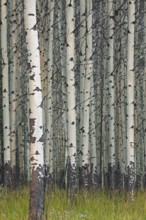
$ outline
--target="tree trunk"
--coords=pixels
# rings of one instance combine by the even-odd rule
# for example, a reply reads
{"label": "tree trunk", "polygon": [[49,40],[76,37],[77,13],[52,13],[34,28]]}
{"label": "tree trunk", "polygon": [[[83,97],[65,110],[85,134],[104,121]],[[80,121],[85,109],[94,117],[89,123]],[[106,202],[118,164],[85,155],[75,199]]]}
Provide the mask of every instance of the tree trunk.
{"label": "tree trunk", "polygon": [[41,106],[42,100],[42,94],[40,70],[40,57],[38,39],[37,23],[36,16],[36,1],[31,0],[25,0],[25,14],[24,18],[26,35],[27,49],[27,53],[29,72],[29,103],[30,107],[29,111],[30,129],[30,164],[31,172],[30,195],[30,205],[29,220],[41,220],[42,218],[44,207],[44,160],[43,137],[43,119],[42,104]]}
{"label": "tree trunk", "polygon": [[4,158],[4,185],[6,186],[10,186],[11,184],[11,159],[10,154],[11,156],[10,147],[10,125],[9,106],[9,93],[8,66],[8,60],[7,41],[7,7],[6,0],[2,0],[1,3],[1,23],[2,21],[1,30],[1,38],[2,54],[2,58],[3,62],[2,63],[3,68],[2,69],[2,80],[3,106],[3,138]]}
{"label": "tree trunk", "polygon": [[134,77],[135,79],[134,70],[134,37],[135,17],[135,0],[130,0],[128,6],[128,33],[127,52],[127,171],[128,185],[128,189],[133,193],[135,182],[135,167],[134,148],[134,83],[135,85]]}
{"label": "tree trunk", "polygon": [[76,107],[75,100],[75,32],[74,34],[75,26],[75,17],[74,12],[75,8],[74,4],[74,0],[70,1],[71,0],[66,0],[66,38],[67,42],[66,49],[66,70],[67,78],[66,76],[67,92],[67,111],[68,125],[67,123],[68,129],[68,159],[67,163],[68,169],[68,183],[69,197],[74,198],[77,185],[76,160],[76,156],[77,151],[76,140],[76,116],[75,105]]}
{"label": "tree trunk", "polygon": [[108,0],[107,6],[108,8],[108,58],[107,56],[108,61],[107,65],[108,79],[108,88],[109,108],[109,113],[108,117],[109,123],[109,129],[108,133],[109,137],[108,145],[109,157],[108,165],[109,187],[110,189],[114,189],[115,187],[115,96],[114,71],[114,18],[113,20],[114,12],[114,1],[112,0]]}

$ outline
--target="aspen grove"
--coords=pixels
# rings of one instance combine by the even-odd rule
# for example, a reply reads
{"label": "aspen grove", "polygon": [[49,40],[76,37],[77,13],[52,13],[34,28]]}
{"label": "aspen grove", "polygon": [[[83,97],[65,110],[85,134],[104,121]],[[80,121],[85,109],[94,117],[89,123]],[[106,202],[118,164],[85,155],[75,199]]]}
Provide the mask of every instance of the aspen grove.
{"label": "aspen grove", "polygon": [[109,191],[124,190],[129,191],[133,200],[135,189],[146,188],[146,2],[142,0],[42,0],[0,0],[1,7],[0,14],[1,18],[0,27],[1,62],[0,81],[0,104],[1,108],[0,117],[0,184],[9,188],[14,188],[30,182],[30,220],[41,220],[43,216],[45,189],[53,189],[62,188],[67,190],[68,198],[74,202],[77,190],[105,189]]}

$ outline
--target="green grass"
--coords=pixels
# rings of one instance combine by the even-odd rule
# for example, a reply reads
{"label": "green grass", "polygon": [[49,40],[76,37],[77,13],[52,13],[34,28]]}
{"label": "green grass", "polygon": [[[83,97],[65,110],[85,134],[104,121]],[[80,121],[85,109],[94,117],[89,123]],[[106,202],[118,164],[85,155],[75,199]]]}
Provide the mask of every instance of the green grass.
{"label": "green grass", "polygon": [[[146,192],[140,191],[135,194],[135,199],[133,202],[128,199],[128,196],[125,196],[124,193],[119,193],[112,195],[108,193],[103,191],[91,192],[85,192],[87,193],[79,192],[77,195],[77,199],[75,204],[71,204],[67,201],[66,196],[66,192],[57,190],[56,191],[48,192],[46,194],[45,205],[44,220],[79,220],[83,219],[96,220],[146,220]],[[13,191],[0,188],[0,220],[28,220],[29,192],[28,188],[20,189]]]}

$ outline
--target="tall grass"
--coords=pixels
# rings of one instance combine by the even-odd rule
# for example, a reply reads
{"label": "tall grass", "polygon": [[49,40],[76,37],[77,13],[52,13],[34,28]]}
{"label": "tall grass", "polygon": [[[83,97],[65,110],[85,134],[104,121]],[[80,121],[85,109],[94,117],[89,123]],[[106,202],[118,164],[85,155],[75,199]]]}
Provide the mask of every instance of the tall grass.
{"label": "tall grass", "polygon": [[[133,202],[128,199],[128,196],[123,193],[114,194],[110,194],[104,191],[99,191],[95,192],[91,191],[87,192],[78,192],[77,195],[76,202],[72,205],[67,199],[66,192],[62,190],[54,190],[56,191],[46,192],[44,218],[44,220],[78,220],[82,219],[97,220],[146,220],[146,195],[144,191],[140,191],[135,194],[135,198]],[[29,193],[28,188],[19,189],[15,190],[9,190],[1,188],[0,191],[0,220],[28,220]]]}

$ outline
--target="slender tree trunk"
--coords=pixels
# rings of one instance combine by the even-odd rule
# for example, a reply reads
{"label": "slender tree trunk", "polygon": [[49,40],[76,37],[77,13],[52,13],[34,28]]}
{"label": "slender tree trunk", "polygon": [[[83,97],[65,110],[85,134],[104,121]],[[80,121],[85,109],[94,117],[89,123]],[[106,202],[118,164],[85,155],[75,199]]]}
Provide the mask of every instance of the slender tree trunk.
{"label": "slender tree trunk", "polygon": [[68,184],[69,196],[74,198],[77,185],[76,161],[77,146],[76,145],[76,125],[75,96],[75,32],[74,34],[75,26],[75,16],[74,11],[75,9],[74,0],[70,1],[71,0],[66,0],[66,38],[67,42],[66,55],[66,61],[67,87],[67,103],[68,131],[68,160],[67,164],[68,168]]}
{"label": "slender tree trunk", "polygon": [[11,159],[10,154],[11,156],[10,147],[10,125],[9,106],[9,88],[8,69],[8,63],[7,38],[7,7],[6,0],[2,0],[1,3],[1,23],[2,21],[1,30],[1,37],[2,57],[2,77],[3,103],[3,138],[4,158],[4,184],[7,186],[11,185]]}
{"label": "slender tree trunk", "polygon": [[108,88],[109,94],[108,92],[109,104],[109,133],[109,140],[108,144],[109,156],[108,168],[109,180],[109,187],[112,189],[114,189],[115,185],[115,94],[114,75],[114,18],[113,20],[114,12],[114,2],[113,0],[109,0],[107,4],[108,10],[108,59],[107,69],[108,73]]}
{"label": "slender tree trunk", "polygon": [[79,29],[80,45],[79,49],[80,57],[80,100],[79,117],[79,159],[78,161],[80,168],[82,164],[81,161],[82,150],[83,138],[83,114],[84,96],[84,88],[85,70],[85,63],[86,45],[86,1],[84,1],[80,0],[80,25]]}
{"label": "slender tree trunk", "polygon": [[52,185],[53,177],[53,150],[54,152],[53,145],[53,98],[52,89],[53,91],[52,83],[54,67],[53,64],[53,37],[54,29],[53,25],[54,21],[54,0],[53,1],[49,0],[48,2],[48,6],[50,11],[49,16],[49,31],[48,35],[49,39],[48,46],[48,74],[47,79],[48,77],[47,94],[47,128],[46,139],[45,158],[45,163],[48,168],[48,175],[49,179],[47,180],[50,186]]}
{"label": "slender tree trunk", "polygon": [[127,161],[128,189],[133,193],[135,182],[135,167],[134,148],[134,83],[135,85],[134,78],[135,78],[134,71],[134,37],[135,17],[135,0],[130,0],[128,4],[128,33],[127,52]]}
{"label": "slender tree trunk", "polygon": [[17,184],[16,165],[16,153],[17,149],[16,132],[16,120],[17,102],[17,97],[16,99],[17,91],[17,86],[16,88],[17,82],[17,33],[16,12],[16,0],[10,2],[10,19],[11,23],[10,30],[10,44],[11,42],[10,49],[10,137],[11,153],[11,157],[12,175],[12,182],[13,186],[16,186]]}
{"label": "slender tree trunk", "polygon": [[65,173],[65,169],[67,158],[67,120],[67,110],[66,112],[67,106],[67,95],[66,80],[66,56],[65,58],[66,53],[65,53],[66,48],[64,48],[65,41],[64,30],[65,25],[64,22],[64,18],[65,14],[64,9],[64,5],[62,1],[59,1],[58,4],[59,9],[58,10],[58,31],[60,43],[60,56],[61,62],[60,60],[61,66],[61,73],[62,97],[62,106],[63,110],[62,115],[62,131],[62,143],[64,150],[64,156],[62,170],[60,173],[60,187],[65,187],[66,185]]}
{"label": "slender tree trunk", "polygon": [[87,32],[86,41],[86,55],[85,53],[86,63],[85,73],[84,84],[84,93],[83,113],[83,125],[82,150],[82,175],[83,187],[86,188],[89,186],[89,159],[90,155],[89,142],[89,119],[90,101],[90,87],[92,71],[93,70],[92,67],[92,14],[90,10],[92,9],[92,1],[90,1],[90,5],[88,1],[87,4],[87,20],[86,27],[87,25],[86,34]]}

